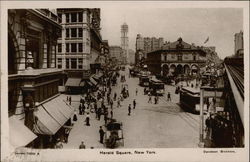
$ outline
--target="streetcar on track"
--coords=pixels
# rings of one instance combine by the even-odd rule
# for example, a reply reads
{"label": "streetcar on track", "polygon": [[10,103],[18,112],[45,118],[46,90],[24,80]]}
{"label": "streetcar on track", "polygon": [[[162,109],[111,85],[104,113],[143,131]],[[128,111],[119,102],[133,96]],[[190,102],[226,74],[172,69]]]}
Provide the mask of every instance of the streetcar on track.
{"label": "streetcar on track", "polygon": [[141,75],[139,78],[139,85],[144,87],[148,87],[149,85],[150,77],[146,75]]}
{"label": "streetcar on track", "polygon": [[185,110],[189,112],[196,113],[200,112],[199,111],[199,107],[198,109],[200,102],[200,90],[198,89],[193,88],[189,87],[182,87],[182,89],[180,91],[180,106]]}
{"label": "streetcar on track", "polygon": [[154,79],[150,79],[149,84],[149,89],[151,90],[151,94],[154,95],[160,96],[164,95],[165,91],[164,84],[163,82],[157,79],[153,78]]}

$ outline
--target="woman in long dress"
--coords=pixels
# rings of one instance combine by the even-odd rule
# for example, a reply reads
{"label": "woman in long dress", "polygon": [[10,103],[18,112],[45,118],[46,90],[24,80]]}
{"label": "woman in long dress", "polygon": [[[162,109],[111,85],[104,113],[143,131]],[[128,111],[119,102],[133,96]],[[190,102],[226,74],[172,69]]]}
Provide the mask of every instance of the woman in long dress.
{"label": "woman in long dress", "polygon": [[77,117],[76,112],[74,112],[73,121],[76,122],[77,121]]}
{"label": "woman in long dress", "polygon": [[89,114],[88,112],[85,120],[87,126],[90,126],[90,121]]}

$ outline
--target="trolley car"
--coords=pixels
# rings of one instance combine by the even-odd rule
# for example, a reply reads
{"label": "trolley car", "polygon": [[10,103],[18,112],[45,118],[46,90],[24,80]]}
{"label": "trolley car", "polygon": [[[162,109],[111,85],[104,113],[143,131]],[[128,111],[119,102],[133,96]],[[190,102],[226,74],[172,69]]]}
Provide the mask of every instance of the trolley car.
{"label": "trolley car", "polygon": [[199,111],[198,106],[200,103],[200,90],[198,89],[193,88],[189,87],[183,87],[180,91],[180,104],[183,109],[189,112],[196,113],[200,112]]}
{"label": "trolley car", "polygon": [[154,95],[158,95],[156,96],[163,95],[165,93],[164,84],[163,82],[157,79],[151,79],[149,82],[149,89],[151,89],[151,93]]}
{"label": "trolley car", "polygon": [[139,78],[139,85],[144,87],[148,87],[149,85],[149,80],[150,80],[149,76],[145,75],[141,75]]}

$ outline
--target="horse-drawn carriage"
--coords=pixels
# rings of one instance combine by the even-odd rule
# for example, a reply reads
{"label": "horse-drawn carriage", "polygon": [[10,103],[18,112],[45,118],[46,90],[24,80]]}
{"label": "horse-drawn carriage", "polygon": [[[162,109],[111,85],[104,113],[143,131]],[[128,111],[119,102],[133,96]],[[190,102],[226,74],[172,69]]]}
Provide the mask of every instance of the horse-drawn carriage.
{"label": "horse-drawn carriage", "polygon": [[121,122],[117,122],[115,119],[111,119],[111,120],[106,126],[106,132],[104,138],[104,146],[108,148],[115,148],[120,146],[124,146],[124,140],[123,133],[122,124]]}

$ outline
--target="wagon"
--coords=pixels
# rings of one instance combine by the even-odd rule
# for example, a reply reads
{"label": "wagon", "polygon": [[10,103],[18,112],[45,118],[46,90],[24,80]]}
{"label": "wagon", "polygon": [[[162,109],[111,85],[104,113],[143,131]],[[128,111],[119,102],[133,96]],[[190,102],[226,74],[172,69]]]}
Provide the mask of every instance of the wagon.
{"label": "wagon", "polygon": [[123,134],[122,123],[120,122],[118,122],[114,119],[112,119],[106,126],[106,132],[104,138],[104,146],[108,148],[116,148],[120,146],[124,146],[124,139]]}

